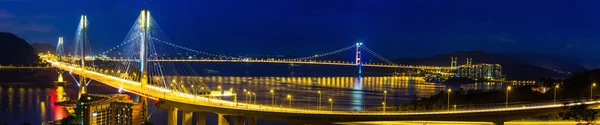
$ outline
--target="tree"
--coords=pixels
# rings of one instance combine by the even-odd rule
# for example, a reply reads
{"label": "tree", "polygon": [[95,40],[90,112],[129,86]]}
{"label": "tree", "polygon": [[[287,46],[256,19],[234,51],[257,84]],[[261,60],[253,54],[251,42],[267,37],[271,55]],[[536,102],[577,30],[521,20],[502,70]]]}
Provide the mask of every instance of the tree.
{"label": "tree", "polygon": [[598,110],[588,108],[586,105],[577,105],[575,106],[567,107],[564,112],[559,114],[563,119],[564,120],[573,120],[580,123],[583,121],[587,122],[589,124],[593,123],[598,117],[600,111]]}

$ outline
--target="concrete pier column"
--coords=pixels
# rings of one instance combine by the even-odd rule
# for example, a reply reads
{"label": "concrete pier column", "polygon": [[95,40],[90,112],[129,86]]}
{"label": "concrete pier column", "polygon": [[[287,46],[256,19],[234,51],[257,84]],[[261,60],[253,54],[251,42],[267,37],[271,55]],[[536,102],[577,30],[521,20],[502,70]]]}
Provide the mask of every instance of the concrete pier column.
{"label": "concrete pier column", "polygon": [[195,115],[196,113],[196,125],[206,125],[206,112],[194,112]]}
{"label": "concrete pier column", "polygon": [[168,123],[166,124],[171,125],[177,125],[177,113],[178,109],[172,106],[170,106],[168,110]]}
{"label": "concrete pier column", "polygon": [[234,121],[234,125],[244,125],[245,121],[245,117],[243,116],[232,116]]}
{"label": "concrete pier column", "polygon": [[225,115],[221,114],[217,114],[218,116],[217,115],[218,119],[218,125],[230,125],[228,120],[229,120]]}
{"label": "concrete pier column", "polygon": [[252,117],[248,116],[247,119],[248,125],[257,125],[257,118],[256,117]]}
{"label": "concrete pier column", "polygon": [[192,112],[188,111],[186,111],[182,110],[182,125],[192,125]]}

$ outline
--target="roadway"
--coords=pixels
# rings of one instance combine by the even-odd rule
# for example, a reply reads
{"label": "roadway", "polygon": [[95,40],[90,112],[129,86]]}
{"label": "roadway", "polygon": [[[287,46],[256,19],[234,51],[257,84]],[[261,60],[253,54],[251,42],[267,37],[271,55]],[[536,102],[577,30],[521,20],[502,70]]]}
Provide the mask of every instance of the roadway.
{"label": "roadway", "polygon": [[[530,116],[541,115],[560,111],[564,105],[560,103],[554,104],[534,105],[523,107],[522,105],[507,108],[501,107],[485,109],[455,110],[457,111],[434,111],[412,112],[362,112],[318,110],[310,109],[302,109],[278,107],[268,106],[260,104],[249,104],[217,99],[199,95],[194,95],[173,91],[157,86],[149,85],[145,88],[141,88],[140,82],[131,81],[89,70],[85,70],[65,64],[48,60],[53,67],[65,70],[71,73],[81,75],[85,77],[113,87],[117,88],[155,100],[159,100],[159,106],[175,106],[183,110],[212,112],[235,115],[244,115],[255,116],[261,118],[279,120],[291,122],[307,122],[309,121],[317,123],[349,122],[356,121],[378,121],[383,120],[387,121],[394,120],[424,120],[445,121],[449,120],[456,121],[505,121]],[[578,104],[588,105],[600,103],[600,101],[591,101]],[[567,105],[579,105],[576,103],[571,103]]]}

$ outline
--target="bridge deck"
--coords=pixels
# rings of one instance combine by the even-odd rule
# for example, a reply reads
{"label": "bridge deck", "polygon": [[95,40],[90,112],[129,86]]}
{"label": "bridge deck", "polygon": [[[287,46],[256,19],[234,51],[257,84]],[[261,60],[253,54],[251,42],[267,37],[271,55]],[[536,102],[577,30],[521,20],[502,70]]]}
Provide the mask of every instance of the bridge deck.
{"label": "bridge deck", "polygon": [[[349,62],[331,61],[303,61],[281,60],[253,60],[255,59],[247,60],[222,59],[151,59],[150,62],[211,62],[234,63],[267,63],[290,64],[297,64],[320,65],[328,65],[351,66],[356,66],[357,64]],[[416,69],[454,69],[454,68],[446,66],[423,66],[401,65],[396,65],[376,64],[367,63],[362,65],[365,67],[378,67],[393,68]],[[103,60],[110,61],[127,62],[134,61],[138,61],[140,60],[132,59],[100,59]]]}
{"label": "bridge deck", "polygon": [[[462,110],[454,111],[434,111],[412,112],[362,112],[340,111],[317,110],[311,109],[300,109],[292,108],[276,107],[261,105],[238,103],[231,101],[213,99],[202,96],[198,96],[169,90],[161,87],[149,85],[145,88],[140,88],[141,84],[137,82],[126,80],[92,71],[66,65],[48,60],[48,62],[52,64],[53,67],[59,68],[92,79],[110,86],[134,93],[139,95],[146,96],[152,99],[170,102],[180,105],[193,106],[197,106],[207,108],[218,109],[222,111],[239,112],[250,112],[254,113],[259,112],[265,113],[305,115],[312,116],[316,115],[321,116],[323,115],[340,117],[345,116],[369,116],[373,118],[377,118],[383,116],[408,116],[412,117],[421,116],[447,116],[465,114],[490,113],[495,112],[499,113],[504,112],[520,112],[549,109],[556,109],[561,108],[565,105],[560,103],[554,104],[549,104],[533,105],[525,107],[520,106],[506,108],[502,107],[483,109]],[[572,103],[567,105],[590,104],[595,104],[600,103],[600,101],[589,101],[591,102],[577,103]],[[384,118],[395,118],[393,117],[381,117]]]}

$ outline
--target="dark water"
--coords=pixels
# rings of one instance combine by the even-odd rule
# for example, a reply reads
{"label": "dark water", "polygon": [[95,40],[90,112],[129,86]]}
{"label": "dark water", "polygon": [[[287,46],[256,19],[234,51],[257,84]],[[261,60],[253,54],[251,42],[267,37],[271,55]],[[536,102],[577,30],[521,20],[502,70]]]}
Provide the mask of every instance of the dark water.
{"label": "dark water", "polygon": [[51,88],[33,88],[11,87],[0,87],[0,124],[5,124],[14,125],[23,123],[28,122],[32,124],[41,124],[42,121],[51,120],[61,119],[67,116],[68,112],[64,108],[60,106],[54,105],[54,102],[59,101],[64,97],[65,90],[63,87]]}
{"label": "dark water", "polygon": [[[195,67],[201,77],[185,77],[181,79],[194,80],[200,80],[207,84],[211,90],[218,90],[218,86],[225,90],[231,89],[238,94],[237,98],[238,102],[245,102],[251,96],[256,103],[269,105],[274,96],[277,105],[284,106],[289,106],[289,101],[286,97],[289,93],[292,97],[292,107],[316,109],[320,98],[317,91],[321,91],[323,110],[331,108],[327,98],[333,98],[334,110],[367,110],[380,105],[386,99],[387,104],[399,104],[406,103],[417,97],[426,97],[437,93],[448,88],[457,89],[459,88],[485,90],[503,89],[505,85],[501,83],[485,83],[454,85],[427,82],[421,77],[408,77],[372,76],[354,77],[355,67],[328,67],[304,65],[293,67],[286,65],[278,65],[267,68],[256,66],[241,65],[225,66],[217,64],[202,64]],[[60,119],[67,116],[67,111],[62,107],[54,105],[54,102],[75,97],[77,90],[76,85],[70,84],[64,87],[45,88],[25,87],[0,87],[0,123],[15,124],[26,122],[38,124],[44,121]],[[161,109],[155,109],[154,104],[150,102],[149,109],[151,113],[151,122],[159,125],[166,124],[167,120],[166,111]],[[92,82],[88,89],[88,93],[111,94],[117,93],[117,89],[106,86],[100,83]],[[259,119],[258,124],[273,125],[286,123]],[[207,113],[208,124],[216,124],[216,114]],[[251,91],[250,96],[246,96],[242,90]],[[225,100],[233,100],[233,97],[224,97]],[[70,76],[64,76],[72,83]],[[276,94],[269,93],[272,88]],[[370,73],[374,74],[386,74],[384,73]],[[388,92],[384,97],[384,91]],[[132,94],[133,99],[137,97]]]}

